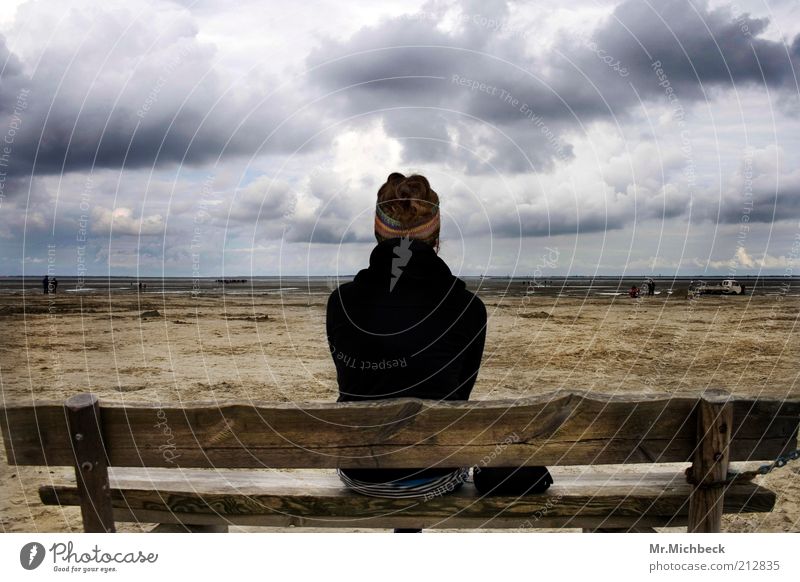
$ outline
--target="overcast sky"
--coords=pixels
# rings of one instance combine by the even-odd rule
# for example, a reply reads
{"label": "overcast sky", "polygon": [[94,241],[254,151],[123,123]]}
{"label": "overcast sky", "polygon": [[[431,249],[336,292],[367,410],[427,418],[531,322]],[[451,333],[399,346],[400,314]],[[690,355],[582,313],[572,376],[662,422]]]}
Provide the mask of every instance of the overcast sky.
{"label": "overcast sky", "polygon": [[364,266],[374,242],[372,223],[377,188],[392,171],[425,173],[442,200],[442,254],[457,274],[529,275],[538,268],[545,274],[788,274],[800,257],[800,3],[793,0],[583,0],[575,1],[281,2],[213,0],[154,1],[4,0],[0,23],[0,275],[42,274],[52,259],[59,275],[148,275],[352,274]]}

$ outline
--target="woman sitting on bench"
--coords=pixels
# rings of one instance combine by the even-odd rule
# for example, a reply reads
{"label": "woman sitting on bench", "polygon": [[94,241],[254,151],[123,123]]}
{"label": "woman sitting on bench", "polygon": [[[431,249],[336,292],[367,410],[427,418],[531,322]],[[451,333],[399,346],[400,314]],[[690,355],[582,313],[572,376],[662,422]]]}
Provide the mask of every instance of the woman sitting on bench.
{"label": "woman sitting on bench", "polygon": [[[440,210],[438,196],[424,176],[392,173],[378,191],[375,219],[375,235],[378,243],[371,253],[369,267],[359,272],[352,282],[343,284],[331,294],[327,307],[327,335],[337,374],[340,402],[409,397],[438,400],[467,400],[476,380],[484,347],[487,319],[485,306],[451,271],[439,256]],[[456,490],[468,477],[468,468],[429,467],[416,469],[341,469],[338,474],[347,486],[362,494],[383,497],[428,497]]]}

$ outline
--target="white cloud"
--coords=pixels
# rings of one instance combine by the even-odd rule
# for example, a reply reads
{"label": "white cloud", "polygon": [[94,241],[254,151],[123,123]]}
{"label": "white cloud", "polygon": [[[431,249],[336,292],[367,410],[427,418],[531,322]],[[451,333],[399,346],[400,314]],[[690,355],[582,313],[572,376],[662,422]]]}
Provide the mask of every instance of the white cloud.
{"label": "white cloud", "polygon": [[705,262],[697,258],[693,259],[695,265],[703,267],[707,266],[716,269],[728,269],[734,273],[740,270],[781,269],[789,266],[791,261],[785,256],[772,256],[766,253],[761,254],[759,257],[753,257],[744,246],[739,246],[731,259],[725,260],[713,260]]}
{"label": "white cloud", "polygon": [[158,214],[146,216],[135,217],[132,208],[120,207],[112,209],[100,207],[95,207],[92,213],[91,229],[94,233],[104,235],[111,233],[119,235],[127,235],[142,236],[162,234],[164,229],[164,218]]}

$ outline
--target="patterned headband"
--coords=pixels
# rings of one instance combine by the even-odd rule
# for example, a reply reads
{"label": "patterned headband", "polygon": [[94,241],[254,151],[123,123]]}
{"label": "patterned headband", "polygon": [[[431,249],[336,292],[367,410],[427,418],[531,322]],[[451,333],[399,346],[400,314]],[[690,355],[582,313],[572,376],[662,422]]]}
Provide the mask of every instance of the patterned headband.
{"label": "patterned headband", "polygon": [[434,209],[433,215],[429,218],[425,218],[413,224],[403,224],[382,210],[380,203],[376,205],[375,228],[376,237],[381,241],[394,238],[405,237],[421,240],[426,240],[438,233],[440,226],[440,218],[438,205],[431,203]]}

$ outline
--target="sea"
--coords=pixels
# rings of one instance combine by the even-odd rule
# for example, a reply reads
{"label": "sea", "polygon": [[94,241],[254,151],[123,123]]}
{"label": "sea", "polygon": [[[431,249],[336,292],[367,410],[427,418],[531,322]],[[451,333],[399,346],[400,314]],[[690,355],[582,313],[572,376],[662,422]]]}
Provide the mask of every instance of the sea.
{"label": "sea", "polygon": [[[245,276],[196,278],[178,277],[58,277],[58,293],[89,295],[128,294],[186,294],[202,296],[235,295],[323,296],[328,294],[339,285],[352,280],[353,276]],[[497,276],[467,276],[462,278],[470,290],[482,296],[502,296],[541,295],[584,298],[625,296],[633,285],[642,287],[646,276],[578,276],[531,279],[523,277]],[[747,277],[737,277],[738,283],[746,285],[746,295],[800,297],[800,277],[771,276]],[[42,294],[42,277],[0,276],[0,294]],[[720,281],[724,278],[698,275],[690,277],[653,277],[656,295],[668,295],[687,289],[692,281]]]}

